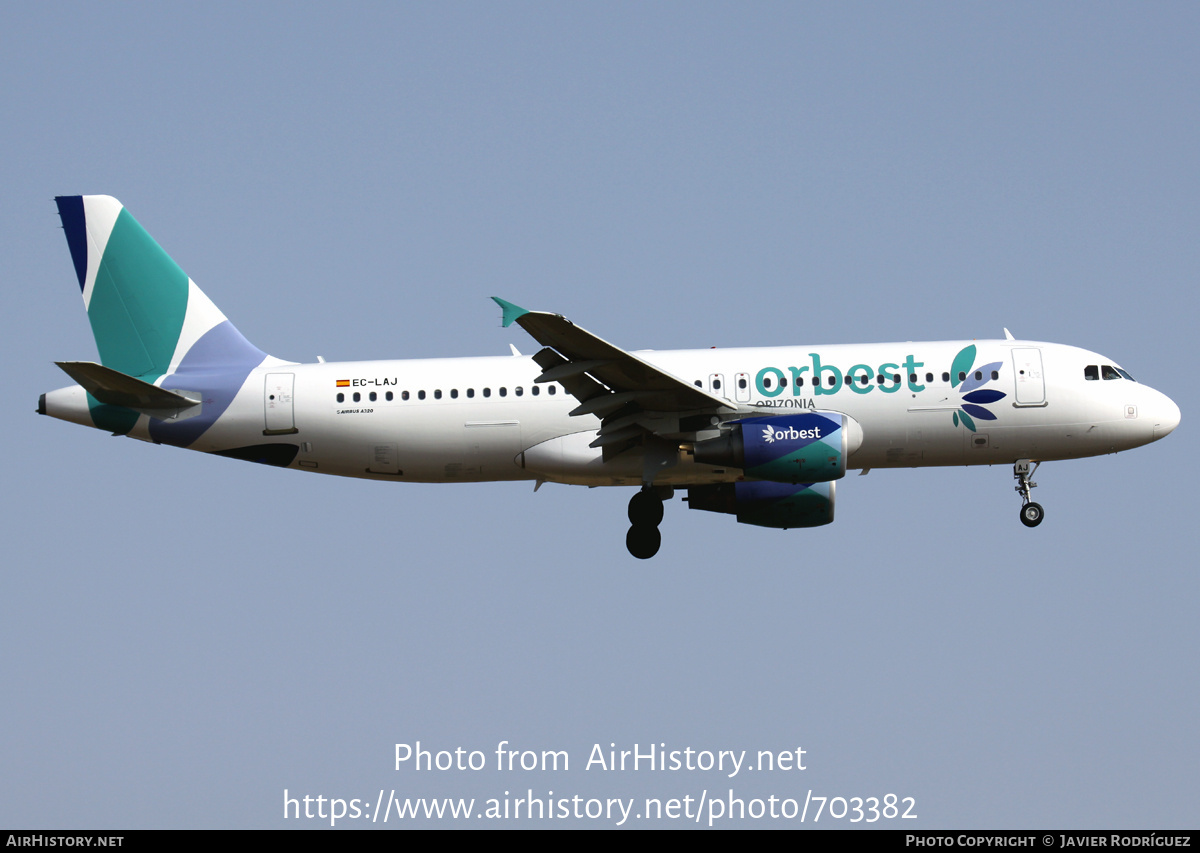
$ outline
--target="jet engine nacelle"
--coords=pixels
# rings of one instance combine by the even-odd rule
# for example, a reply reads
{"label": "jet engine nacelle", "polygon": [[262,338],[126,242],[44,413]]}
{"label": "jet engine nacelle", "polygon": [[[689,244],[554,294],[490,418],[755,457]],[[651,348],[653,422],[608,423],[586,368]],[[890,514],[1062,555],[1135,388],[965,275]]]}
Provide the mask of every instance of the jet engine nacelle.
{"label": "jet engine nacelle", "polygon": [[814,412],[799,414],[748,418],[730,422],[728,431],[719,437],[698,442],[694,445],[694,458],[697,463],[742,469],[747,477],[790,484],[832,481],[845,476],[847,458],[862,442],[862,429],[854,419],[838,412]]}
{"label": "jet engine nacelle", "polygon": [[689,487],[687,501],[690,508],[731,514],[735,514],[738,522],[767,527],[781,528],[814,527],[833,522],[836,484],[830,481],[806,484],[789,484],[760,481],[734,483]]}

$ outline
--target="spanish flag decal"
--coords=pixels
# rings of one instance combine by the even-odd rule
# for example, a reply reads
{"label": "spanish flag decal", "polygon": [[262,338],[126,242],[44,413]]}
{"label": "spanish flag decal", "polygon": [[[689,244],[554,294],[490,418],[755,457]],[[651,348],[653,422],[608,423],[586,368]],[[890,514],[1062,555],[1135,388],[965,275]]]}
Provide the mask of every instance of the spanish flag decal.
{"label": "spanish flag decal", "polygon": [[346,379],[342,379],[340,380],[336,380],[336,387],[350,387],[350,380]]}

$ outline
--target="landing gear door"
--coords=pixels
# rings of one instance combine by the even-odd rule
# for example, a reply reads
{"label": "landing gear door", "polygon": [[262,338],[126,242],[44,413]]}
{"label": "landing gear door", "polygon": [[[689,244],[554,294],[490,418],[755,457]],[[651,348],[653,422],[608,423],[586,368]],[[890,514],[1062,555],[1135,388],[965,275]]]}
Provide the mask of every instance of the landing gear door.
{"label": "landing gear door", "polygon": [[265,412],[265,424],[264,435],[292,434],[298,432],[294,425],[293,404],[294,373],[275,373],[266,375],[264,396]]}
{"label": "landing gear door", "polygon": [[1025,347],[1012,349],[1015,385],[1015,406],[1046,406],[1045,385],[1041,352],[1039,348]]}

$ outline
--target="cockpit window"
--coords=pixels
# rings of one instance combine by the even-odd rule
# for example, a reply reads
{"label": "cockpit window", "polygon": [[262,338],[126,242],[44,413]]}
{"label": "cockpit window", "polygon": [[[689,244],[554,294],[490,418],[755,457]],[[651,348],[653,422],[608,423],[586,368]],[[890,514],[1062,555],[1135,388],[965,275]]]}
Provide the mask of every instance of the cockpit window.
{"label": "cockpit window", "polygon": [[1085,379],[1090,380],[1096,380],[1101,378],[1104,380],[1125,379],[1136,382],[1133,376],[1123,369],[1112,365],[1089,365],[1084,368]]}

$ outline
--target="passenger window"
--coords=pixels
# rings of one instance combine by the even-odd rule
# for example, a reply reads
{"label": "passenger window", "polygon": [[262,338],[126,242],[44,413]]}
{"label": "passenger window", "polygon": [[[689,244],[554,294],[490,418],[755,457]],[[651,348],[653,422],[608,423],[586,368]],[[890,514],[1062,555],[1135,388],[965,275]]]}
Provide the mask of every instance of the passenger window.
{"label": "passenger window", "polygon": [[877,376],[877,384],[879,385],[883,385],[885,381],[885,377],[881,374]]}
{"label": "passenger window", "polygon": [[927,372],[926,377],[926,383],[932,383],[934,380],[934,374],[931,372]]}
{"label": "passenger window", "polygon": [[405,390],[407,391],[403,391],[401,397],[403,401],[407,401],[410,399],[410,395],[409,391]]}
{"label": "passenger window", "polygon": [[950,380],[950,376],[949,372],[943,372],[942,377],[942,381],[945,382],[949,382]]}
{"label": "passenger window", "polygon": [[[788,381],[786,378],[781,378],[780,381],[780,387],[783,388],[787,387]],[[802,384],[802,380],[800,380],[800,384]]]}
{"label": "passenger window", "polygon": [[999,379],[999,373],[997,370],[993,370],[992,372],[991,370],[991,380],[995,380]]}
{"label": "passenger window", "polygon": [[964,381],[966,377],[966,373],[960,371],[958,376],[959,382]]}
{"label": "passenger window", "polygon": [[394,396],[392,391],[388,391],[387,393],[386,391],[385,397],[386,401],[393,401]]}
{"label": "passenger window", "polygon": [[515,395],[519,397],[523,395],[523,389],[521,386],[517,386],[514,390]]}
{"label": "passenger window", "polygon": [[358,402],[361,400],[361,396],[359,392],[354,392],[353,396],[353,400],[354,402]]}
{"label": "passenger window", "polygon": [[473,398],[475,395],[475,390],[472,388],[468,388],[466,392],[466,396],[469,398]]}
{"label": "passenger window", "polygon": [[507,396],[507,391],[506,387],[502,387],[500,388],[499,389],[499,397],[503,397]]}
{"label": "passenger window", "polygon": [[702,388],[702,384],[700,380],[694,380],[694,385],[699,388]]}
{"label": "passenger window", "polygon": [[425,400],[426,398],[426,394],[425,390],[420,390],[418,393],[418,399],[421,400]]}
{"label": "passenger window", "polygon": [[345,398],[345,397],[344,393],[338,393],[336,399],[338,403],[343,403]]}
{"label": "passenger window", "polygon": [[483,390],[483,397],[487,398],[491,396],[491,389],[487,387],[486,386]]}
{"label": "passenger window", "polygon": [[771,389],[772,385],[772,378],[768,376],[763,378],[763,385],[765,389]]}
{"label": "passenger window", "polygon": [[976,371],[974,375],[974,376],[977,381],[982,379],[983,378],[982,371]]}
{"label": "passenger window", "polygon": [[721,386],[721,382],[718,378],[713,381],[713,386],[714,390],[720,390]]}
{"label": "passenger window", "polygon": [[745,378],[739,378],[738,383],[738,388],[744,390],[747,386],[747,382]]}
{"label": "passenger window", "polygon": [[540,387],[536,385],[531,387],[531,392],[533,396],[538,396],[540,393]]}
{"label": "passenger window", "polygon": [[435,389],[434,394],[434,398],[437,399],[441,399],[442,397],[442,391],[439,389]]}
{"label": "passenger window", "polygon": [[370,402],[375,402],[377,399],[377,393],[375,392],[370,392],[369,397]]}
{"label": "passenger window", "polygon": [[550,385],[548,391],[549,394],[552,395],[556,394],[556,386],[554,385]]}
{"label": "passenger window", "polygon": [[450,394],[451,399],[457,399],[458,397],[458,389],[451,389]]}

